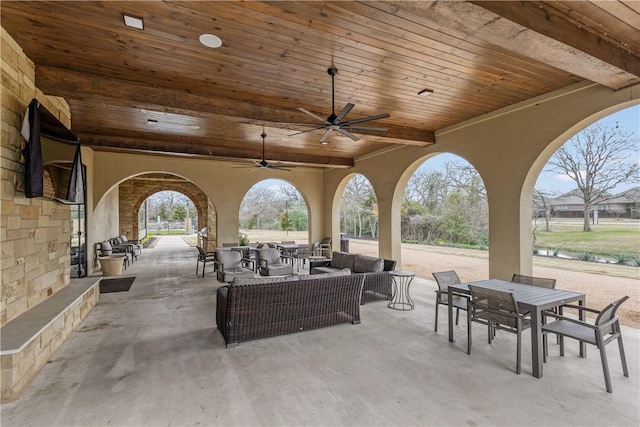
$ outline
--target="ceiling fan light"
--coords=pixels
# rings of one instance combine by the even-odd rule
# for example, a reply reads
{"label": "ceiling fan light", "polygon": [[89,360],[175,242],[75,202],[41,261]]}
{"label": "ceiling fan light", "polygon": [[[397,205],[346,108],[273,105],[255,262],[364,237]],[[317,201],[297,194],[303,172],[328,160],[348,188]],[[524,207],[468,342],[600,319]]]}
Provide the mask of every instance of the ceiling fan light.
{"label": "ceiling fan light", "polygon": [[430,89],[424,89],[419,92],[418,91],[418,95],[422,97],[426,97],[432,94],[433,94],[434,91]]}

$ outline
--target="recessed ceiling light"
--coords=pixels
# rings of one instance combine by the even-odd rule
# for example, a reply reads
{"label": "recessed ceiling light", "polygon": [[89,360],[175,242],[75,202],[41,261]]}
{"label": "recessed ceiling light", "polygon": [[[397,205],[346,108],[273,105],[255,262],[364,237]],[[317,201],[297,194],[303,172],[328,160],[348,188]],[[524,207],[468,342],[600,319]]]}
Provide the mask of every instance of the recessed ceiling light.
{"label": "recessed ceiling light", "polygon": [[147,119],[147,125],[150,126],[156,126],[158,125],[158,121],[155,119]]}
{"label": "recessed ceiling light", "polygon": [[136,17],[124,14],[124,19],[125,25],[134,28],[141,30],[143,30],[144,26],[143,19],[141,18]]}
{"label": "recessed ceiling light", "polygon": [[199,41],[205,46],[212,48],[218,48],[222,46],[222,41],[219,37],[212,34],[203,34],[199,37]]}
{"label": "recessed ceiling light", "polygon": [[430,95],[433,94],[433,90],[429,89],[424,89],[419,92],[418,93],[419,96],[425,97]]}

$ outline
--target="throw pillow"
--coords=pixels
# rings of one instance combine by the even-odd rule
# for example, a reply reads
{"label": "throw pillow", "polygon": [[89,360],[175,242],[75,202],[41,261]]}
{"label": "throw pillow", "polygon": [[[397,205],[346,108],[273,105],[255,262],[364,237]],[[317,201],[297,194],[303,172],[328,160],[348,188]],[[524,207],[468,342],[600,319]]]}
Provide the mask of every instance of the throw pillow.
{"label": "throw pillow", "polygon": [[101,255],[104,256],[108,256],[113,254],[113,249],[110,243],[106,240],[101,243]]}
{"label": "throw pillow", "polygon": [[383,270],[384,266],[384,260],[381,258],[374,257],[357,254],[354,261],[354,272],[358,273],[373,272],[378,272]]}
{"label": "throw pillow", "polygon": [[354,265],[355,255],[346,252],[334,251],[332,256],[331,263],[331,267],[338,268],[342,269],[347,268],[354,271]]}

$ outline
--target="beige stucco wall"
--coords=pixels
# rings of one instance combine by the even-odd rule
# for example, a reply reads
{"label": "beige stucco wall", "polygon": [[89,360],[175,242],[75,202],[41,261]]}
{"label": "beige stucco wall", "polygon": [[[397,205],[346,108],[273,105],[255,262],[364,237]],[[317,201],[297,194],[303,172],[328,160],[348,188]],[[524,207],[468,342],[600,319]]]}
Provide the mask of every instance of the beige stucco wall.
{"label": "beige stucco wall", "polygon": [[[437,153],[448,152],[461,156],[477,169],[484,181],[489,201],[490,277],[509,279],[514,272],[530,274],[532,269],[531,225],[531,195],[537,176],[555,150],[581,129],[609,114],[640,102],[640,85],[617,91],[613,91],[596,84],[582,83],[469,121],[437,133],[437,144],[427,147],[404,146],[358,160],[352,170],[333,170],[326,173],[325,196],[329,201],[352,172],[362,173],[372,182],[379,203],[380,255],[401,261],[400,240],[400,206],[407,179],[426,158]],[[334,240],[338,238],[338,225],[330,219],[336,207],[327,205],[325,209],[325,227],[331,231]]]}
{"label": "beige stucco wall", "polygon": [[277,171],[273,173],[266,171],[235,168],[229,163],[209,160],[125,154],[108,152],[94,152],[96,174],[93,199],[96,204],[96,212],[100,209],[105,193],[117,187],[121,182],[138,175],[148,173],[171,173],[190,181],[204,192],[211,202],[216,213],[216,234],[218,242],[232,242],[238,239],[240,205],[247,191],[255,184],[265,179],[281,179],[295,186],[306,200],[309,214],[309,241],[320,240],[323,236],[323,225],[321,219],[324,207],[323,170],[308,168],[296,168],[289,172]]}
{"label": "beige stucco wall", "polygon": [[40,303],[70,283],[70,259],[69,252],[70,212],[69,207],[44,198],[26,198],[23,191],[24,183],[21,150],[23,141],[20,132],[23,117],[30,101],[35,97],[65,125],[70,126],[69,106],[62,98],[48,97],[35,87],[35,70],[34,65],[4,29],[0,29],[2,46],[1,73],[2,88],[1,95],[1,159],[0,170],[1,176],[0,235],[2,280],[0,290],[0,326]]}

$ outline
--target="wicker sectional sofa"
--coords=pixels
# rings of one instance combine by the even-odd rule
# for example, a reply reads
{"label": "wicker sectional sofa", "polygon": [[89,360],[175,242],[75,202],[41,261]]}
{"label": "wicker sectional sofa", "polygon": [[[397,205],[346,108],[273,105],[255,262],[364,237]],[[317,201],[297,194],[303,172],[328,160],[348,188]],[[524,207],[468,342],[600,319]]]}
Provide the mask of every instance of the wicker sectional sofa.
{"label": "wicker sectional sofa", "polygon": [[362,292],[361,304],[376,299],[382,298],[387,300],[391,299],[393,290],[392,283],[392,279],[388,272],[394,270],[396,262],[392,260],[338,251],[334,251],[330,260],[314,261],[310,263],[310,275],[323,274],[337,271],[343,269],[349,269],[355,275],[361,275],[365,277]]}
{"label": "wicker sectional sofa", "polygon": [[360,312],[359,307],[364,277],[360,275],[353,275],[346,271],[337,273],[312,276],[291,276],[284,278],[262,278],[250,279],[238,278],[232,283],[218,288],[216,306],[216,324],[225,340],[227,347],[234,347],[244,341],[285,334],[342,323],[360,324]]}

